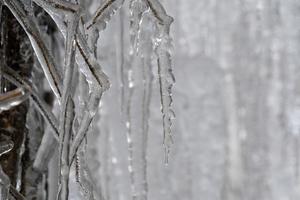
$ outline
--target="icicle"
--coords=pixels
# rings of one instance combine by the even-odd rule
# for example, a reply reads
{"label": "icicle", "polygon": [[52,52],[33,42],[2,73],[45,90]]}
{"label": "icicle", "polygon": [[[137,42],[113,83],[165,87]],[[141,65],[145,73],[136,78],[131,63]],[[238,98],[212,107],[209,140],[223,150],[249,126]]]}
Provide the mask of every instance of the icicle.
{"label": "icicle", "polygon": [[60,87],[61,81],[54,63],[53,57],[50,54],[42,38],[39,30],[33,19],[30,16],[26,15],[26,11],[23,8],[23,7],[19,1],[4,0],[5,5],[9,8],[16,18],[27,34],[31,42],[33,48],[39,61],[40,62],[43,69],[45,75],[51,87],[51,88],[58,99],[60,100],[61,95],[61,91]]}
{"label": "icicle", "polygon": [[120,8],[118,24],[119,24],[119,35],[118,39],[116,43],[116,53],[118,64],[117,62],[118,70],[118,80],[120,85],[121,93],[120,95],[121,109],[120,109],[123,115],[124,114],[125,104],[125,80],[124,76],[126,76],[125,71],[124,73],[125,61],[125,54],[124,56],[125,51],[125,47],[124,40],[125,40],[124,35],[124,26],[123,21],[125,16],[124,13],[124,9],[122,8]]}
{"label": "icicle", "polygon": [[171,132],[172,120],[175,116],[173,111],[171,107],[172,105],[172,87],[175,81],[175,79],[172,70],[171,56],[170,53],[171,49],[170,26],[173,21],[173,18],[167,15],[166,12],[158,0],[147,0],[148,5],[154,16],[157,18],[158,22],[157,29],[158,27],[158,34],[156,38],[156,47],[155,51],[157,56],[158,69],[159,81],[161,100],[161,110],[163,117],[163,127],[164,137],[163,142],[165,150],[165,162],[168,163],[168,159],[170,150],[170,147],[173,142],[172,136]]}
{"label": "icicle", "polygon": [[123,5],[124,1],[125,0],[108,0],[100,6],[92,18],[92,22],[87,26],[87,29],[90,29],[94,24],[98,23],[100,25],[98,26],[100,31],[105,29],[108,22],[111,18],[122,5]]}
{"label": "icicle", "polygon": [[20,104],[26,100],[28,99],[29,93],[27,92],[22,88],[18,88],[11,91],[1,94],[0,95],[0,112],[8,110]]}
{"label": "icicle", "polygon": [[133,8],[135,1],[133,0],[130,3],[129,7],[130,11],[130,40],[131,44],[130,49],[131,47],[130,54],[130,66],[128,72],[128,90],[129,90],[127,106],[126,113],[127,120],[126,123],[126,134],[128,146],[128,171],[130,175],[131,192],[132,198],[133,199],[137,198],[136,197],[137,190],[135,184],[136,184],[133,157],[134,159],[134,145],[133,141],[132,122],[131,118],[132,108],[131,104],[132,102],[132,97],[134,90],[133,74],[133,66],[132,68],[134,57],[134,53],[135,40],[136,34],[138,31],[135,25],[137,20],[138,22],[142,19],[139,18],[135,19],[135,11],[138,12],[142,13],[143,12]]}
{"label": "icicle", "polygon": [[153,47],[152,38],[154,27],[149,15],[149,11],[145,11],[143,15],[142,19],[140,23],[140,31],[138,37],[138,43],[137,50],[140,55],[142,59],[143,65],[142,78],[143,88],[142,107],[143,111],[142,118],[142,130],[143,134],[142,149],[142,163],[143,167],[142,182],[143,194],[147,200],[148,189],[147,172],[147,154],[148,142],[149,122],[150,108],[150,104],[152,93],[152,80],[153,82],[152,66],[151,62],[153,53],[152,54]]}

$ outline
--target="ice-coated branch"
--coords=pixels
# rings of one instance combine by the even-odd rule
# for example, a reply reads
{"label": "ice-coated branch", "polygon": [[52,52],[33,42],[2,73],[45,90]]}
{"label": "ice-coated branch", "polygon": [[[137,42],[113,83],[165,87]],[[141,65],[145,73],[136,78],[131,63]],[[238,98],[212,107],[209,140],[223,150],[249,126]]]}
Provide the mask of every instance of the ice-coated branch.
{"label": "ice-coated branch", "polygon": [[33,102],[36,107],[46,120],[53,130],[53,136],[58,140],[59,133],[58,130],[58,125],[56,117],[53,114],[51,110],[48,106],[39,96],[38,92],[33,88],[32,88],[30,84],[26,81],[17,73],[13,70],[8,67],[4,67],[2,73],[3,77],[10,81],[18,87],[20,87],[24,88],[30,92],[30,98]]}
{"label": "ice-coated branch", "polygon": [[65,11],[76,12],[80,9],[79,5],[75,4],[74,3],[62,0],[49,0],[48,3],[55,8],[60,9]]}
{"label": "ice-coated branch", "polygon": [[11,108],[20,104],[24,101],[27,100],[28,96],[29,93],[24,90],[24,89],[20,87],[5,93],[0,94],[0,113],[3,111],[11,109]]}
{"label": "ice-coated branch", "polygon": [[8,7],[23,28],[27,34],[31,42],[32,46],[41,65],[43,69],[45,75],[49,83],[51,88],[59,101],[61,97],[61,81],[55,63],[44,42],[38,27],[32,17],[32,16],[28,15],[24,9],[24,7],[20,1],[3,0],[5,5]]}
{"label": "ice-coated branch", "polygon": [[97,10],[93,16],[91,21],[87,27],[87,29],[89,29],[94,25],[97,23],[101,23],[101,28],[104,29],[105,29],[106,25],[111,18],[122,5],[123,5],[124,1],[125,0],[108,0],[102,4]]}
{"label": "ice-coated branch", "polygon": [[74,118],[74,105],[73,101],[69,95],[66,100],[66,104],[62,106],[64,111],[62,114],[61,124],[60,129],[60,135],[59,150],[60,156],[59,154],[60,162],[60,185],[59,196],[59,200],[68,200],[69,190],[69,185],[68,187],[69,179],[69,173],[70,169],[69,158],[70,143],[71,139],[72,125]]}
{"label": "ice-coated branch", "polygon": [[79,147],[86,135],[93,119],[98,109],[99,103],[102,96],[102,91],[100,90],[96,91],[93,91],[88,102],[88,110],[86,110],[81,121],[78,131],[73,140],[70,150],[70,166],[74,160],[76,153]]}
{"label": "ice-coated branch", "polygon": [[92,52],[89,49],[88,45],[86,41],[81,33],[78,33],[76,39],[77,46],[80,53],[80,59],[84,61],[88,67],[86,68],[81,67],[80,70],[86,77],[88,82],[95,86],[104,91],[108,89],[110,86],[109,80],[106,74],[102,71],[100,66]]}
{"label": "ice-coated branch", "polygon": [[16,189],[11,185],[9,187],[10,194],[17,200],[26,200],[26,198]]}
{"label": "ice-coated branch", "polygon": [[[76,51],[76,61],[79,67],[80,67],[80,71],[85,75],[89,83],[93,84],[94,85],[99,85],[102,89],[107,90],[110,86],[109,80],[105,73],[101,70],[101,66],[100,66],[91,50],[89,48],[86,40],[80,30],[78,30],[76,37],[76,43],[78,51]],[[34,0],[35,4],[36,3],[44,9],[52,18],[55,22],[59,28],[59,29],[63,35],[64,38],[66,38],[67,26],[57,17],[59,12],[60,11],[56,9],[47,2],[43,0]]]}

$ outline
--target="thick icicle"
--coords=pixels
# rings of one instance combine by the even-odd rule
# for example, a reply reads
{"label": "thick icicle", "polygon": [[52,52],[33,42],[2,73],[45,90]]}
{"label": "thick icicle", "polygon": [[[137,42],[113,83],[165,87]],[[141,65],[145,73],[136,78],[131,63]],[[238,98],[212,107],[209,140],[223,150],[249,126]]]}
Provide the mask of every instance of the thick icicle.
{"label": "thick icicle", "polygon": [[54,62],[53,58],[49,52],[42,38],[39,30],[38,27],[32,18],[26,14],[26,12],[23,8],[20,1],[16,1],[4,0],[5,5],[9,8],[21,25],[27,34],[31,42],[32,46],[41,65],[43,69],[45,75],[49,83],[51,88],[58,99],[60,100],[61,96],[61,81]]}
{"label": "thick icicle", "polygon": [[108,0],[100,6],[97,10],[93,17],[91,22],[87,27],[87,29],[91,28],[94,24],[98,23],[100,28],[100,31],[106,28],[107,23],[120,7],[123,5],[124,1],[125,0]]}
{"label": "thick icicle", "polygon": [[[130,1],[130,40],[131,44],[130,57],[130,65],[128,71],[128,98],[126,112],[126,126],[127,132],[128,154],[128,167],[130,178],[132,200],[146,200],[148,195],[147,172],[147,161],[146,157],[147,151],[148,117],[148,112],[149,93],[151,89],[149,87],[149,77],[152,73],[145,75],[152,68],[147,64],[151,62],[152,46],[152,38],[146,33],[142,35],[139,34],[144,33],[142,29],[143,14],[147,11],[147,6],[143,1],[137,0]],[[140,46],[139,37],[143,37],[145,39],[145,43],[141,49]],[[151,48],[146,48],[149,44]],[[150,57],[146,57],[148,53]],[[142,117],[136,117],[136,115],[140,116]],[[144,31],[148,32],[148,30]]]}
{"label": "thick icicle", "polygon": [[158,22],[157,26],[158,30],[156,41],[156,47],[155,51],[157,56],[158,70],[160,90],[161,100],[161,110],[163,117],[163,126],[164,138],[163,142],[165,149],[165,162],[168,163],[168,158],[170,150],[170,147],[173,142],[171,130],[172,120],[175,116],[173,111],[171,107],[172,105],[172,87],[175,81],[175,79],[172,70],[171,56],[170,52],[171,48],[170,27],[171,23],[173,22],[173,18],[167,15],[165,10],[159,1],[155,0],[146,0],[147,3],[154,16],[157,18]]}
{"label": "thick icicle", "polygon": [[28,98],[29,94],[30,93],[26,92],[23,88],[18,88],[11,91],[1,94],[0,95],[0,113],[3,111],[11,109],[11,108],[20,104]]}
{"label": "thick icicle", "polygon": [[137,49],[139,54],[141,55],[142,61],[143,70],[142,72],[143,94],[142,107],[143,111],[142,118],[142,130],[143,134],[142,147],[142,161],[143,173],[142,175],[143,193],[147,199],[148,190],[147,171],[148,170],[147,165],[147,156],[148,140],[149,124],[150,108],[150,104],[152,93],[152,83],[153,79],[152,68],[152,62],[151,64],[153,54],[152,53],[153,48],[152,37],[153,30],[151,30],[151,26],[153,29],[153,24],[151,23],[151,19],[149,19],[149,12],[143,12],[143,17],[141,23],[141,30],[138,36],[139,40]]}

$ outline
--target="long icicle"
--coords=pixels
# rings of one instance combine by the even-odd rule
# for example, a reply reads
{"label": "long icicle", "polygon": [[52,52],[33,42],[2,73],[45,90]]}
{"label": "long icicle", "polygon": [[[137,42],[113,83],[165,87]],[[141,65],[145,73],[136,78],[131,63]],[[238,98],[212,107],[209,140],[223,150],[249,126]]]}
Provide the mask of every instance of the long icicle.
{"label": "long icicle", "polygon": [[147,199],[147,189],[143,186],[148,186],[145,184],[146,179],[141,178],[144,176],[144,172],[137,167],[136,164],[143,161],[142,155],[137,151],[138,147],[144,142],[143,135],[143,125],[141,121],[136,119],[132,114],[138,112],[142,115],[143,113],[142,103],[137,103],[142,101],[142,97],[143,89],[139,84],[139,77],[135,75],[141,73],[141,68],[137,66],[140,65],[140,59],[137,54],[139,45],[138,36],[140,32],[140,25],[142,18],[143,14],[147,8],[143,2],[138,0],[132,0],[129,5],[130,15],[130,56],[130,62],[128,68],[128,96],[126,108],[126,132],[128,147],[128,169],[130,178],[131,190],[132,199]]}
{"label": "long icicle", "polygon": [[171,107],[173,102],[172,97],[172,89],[175,79],[172,70],[171,56],[170,51],[171,47],[170,28],[173,18],[167,15],[165,10],[159,1],[155,0],[145,0],[147,3],[154,16],[158,21],[157,25],[158,29],[158,34],[156,40],[156,47],[155,51],[157,56],[158,70],[159,81],[161,101],[161,110],[163,118],[163,132],[164,137],[163,142],[165,150],[165,162],[168,163],[169,154],[171,145],[173,142],[171,128],[172,124],[172,120],[175,116],[174,112]]}

